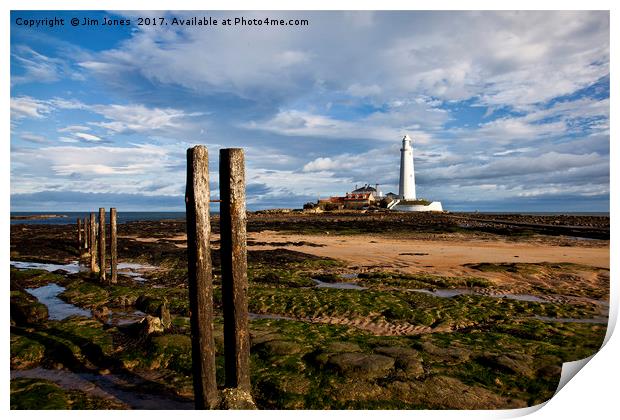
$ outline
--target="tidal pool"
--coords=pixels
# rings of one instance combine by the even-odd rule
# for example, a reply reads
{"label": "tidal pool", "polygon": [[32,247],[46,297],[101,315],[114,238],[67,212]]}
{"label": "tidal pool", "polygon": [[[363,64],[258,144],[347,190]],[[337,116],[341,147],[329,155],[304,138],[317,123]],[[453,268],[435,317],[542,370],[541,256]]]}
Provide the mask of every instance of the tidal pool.
{"label": "tidal pool", "polygon": [[79,265],[79,261],[74,261],[70,263],[66,264],[40,263],[36,262],[22,261],[10,261],[10,265],[18,269],[36,269],[43,270],[51,272],[58,270],[63,270],[69,273],[75,274],[81,271],[85,271],[89,268]]}
{"label": "tidal pool", "polygon": [[329,283],[321,281],[316,279],[311,279],[316,283],[316,287],[321,288],[345,289],[356,290],[366,290],[367,288],[358,285],[354,283],[341,282]]}
{"label": "tidal pool", "polygon": [[109,374],[105,375],[83,372],[77,373],[66,370],[52,370],[38,367],[30,370],[11,370],[11,378],[35,378],[49,380],[54,382],[64,389],[77,389],[98,397],[122,402],[130,408],[146,410],[159,409],[177,410],[194,408],[194,402],[187,399],[176,398],[141,390],[140,386],[148,385],[148,381],[135,375],[123,374]]}
{"label": "tidal pool", "polygon": [[29,288],[24,290],[35,297],[48,308],[49,319],[54,320],[62,320],[70,316],[75,315],[90,317],[93,315],[90,310],[83,309],[71,304],[64,302],[57,296],[65,290],[65,288],[54,283],[47,284],[49,285],[36,288]]}
{"label": "tidal pool", "polygon": [[550,302],[550,301],[538,296],[523,294],[513,294],[509,293],[499,294],[492,294],[480,293],[472,289],[455,288],[457,289],[436,289],[432,290],[428,289],[410,289],[407,291],[411,291],[428,294],[438,297],[449,298],[461,295],[474,295],[485,296],[495,298],[501,298],[521,301],[534,302]]}
{"label": "tidal pool", "polygon": [[[38,269],[53,272],[57,270],[63,270],[69,273],[73,274],[84,271],[88,271],[89,267],[81,265],[76,261],[66,264],[41,263],[26,261],[11,261],[10,265],[18,269]],[[130,277],[139,282],[143,282],[147,280],[142,275],[142,273],[136,270],[152,270],[158,268],[153,266],[143,264],[126,262],[117,263],[118,274]]]}

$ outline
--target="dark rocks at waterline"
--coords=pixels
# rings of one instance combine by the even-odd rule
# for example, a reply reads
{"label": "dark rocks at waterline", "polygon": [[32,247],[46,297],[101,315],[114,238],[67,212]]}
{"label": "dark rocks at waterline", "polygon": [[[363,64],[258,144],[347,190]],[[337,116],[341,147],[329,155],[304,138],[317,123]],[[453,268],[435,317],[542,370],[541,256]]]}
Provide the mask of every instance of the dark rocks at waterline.
{"label": "dark rocks at waterline", "polygon": [[150,335],[154,333],[162,333],[164,330],[164,326],[160,318],[151,316],[147,314],[138,324],[141,328],[141,333],[146,336]]}
{"label": "dark rocks at waterline", "polygon": [[162,299],[144,295],[141,295],[135,300],[134,305],[136,308],[145,313],[153,316],[159,318],[164,329],[170,328],[172,322],[170,312],[166,298]]}
{"label": "dark rocks at waterline", "polygon": [[322,283],[336,283],[342,281],[342,277],[340,275],[333,273],[318,273],[314,275],[313,276],[315,280],[317,280]]}
{"label": "dark rocks at waterline", "polygon": [[110,301],[110,305],[117,307],[125,308],[129,308],[134,306],[136,303],[137,299],[135,296],[129,295],[121,295],[114,298]]}
{"label": "dark rocks at waterline", "polygon": [[11,291],[10,310],[11,319],[20,324],[34,324],[43,322],[48,319],[49,314],[48,309],[45,305],[41,303],[32,295],[23,291],[16,290]]}
{"label": "dark rocks at waterline", "polygon": [[171,324],[172,324],[171,315],[167,305],[167,301],[164,301],[158,308],[156,312],[157,317],[159,317],[162,323],[162,326],[166,329],[170,328]]}
{"label": "dark rocks at waterline", "polygon": [[125,332],[131,336],[139,338],[146,338],[153,334],[162,333],[164,332],[164,327],[160,318],[149,315],[147,315],[139,321],[134,323],[123,325],[119,325],[119,329]]}
{"label": "dark rocks at waterline", "polygon": [[[159,298],[146,295],[140,295],[135,301],[135,307],[140,310],[146,313],[156,316],[161,317],[162,311],[167,311],[167,302],[165,298]],[[169,318],[169,312],[168,315]]]}
{"label": "dark rocks at waterline", "polygon": [[106,322],[110,317],[111,313],[110,309],[106,306],[103,306],[92,310],[92,313],[93,317],[101,321]]}

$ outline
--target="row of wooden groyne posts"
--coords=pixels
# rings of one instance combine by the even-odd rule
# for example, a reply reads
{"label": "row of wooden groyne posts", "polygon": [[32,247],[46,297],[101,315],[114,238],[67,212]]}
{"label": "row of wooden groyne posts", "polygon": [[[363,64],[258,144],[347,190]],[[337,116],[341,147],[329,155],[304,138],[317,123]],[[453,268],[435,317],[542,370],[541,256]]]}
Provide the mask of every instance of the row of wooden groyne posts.
{"label": "row of wooden groyne posts", "polygon": [[[217,389],[214,334],[213,281],[210,242],[211,231],[209,203],[210,197],[208,151],[205,146],[196,146],[187,150],[187,180],[185,196],[188,262],[188,282],[192,344],[192,364],[195,407],[199,409],[228,408],[255,408],[251,395],[250,370],[250,351],[247,292],[248,284],[247,275],[245,171],[244,150],[236,148],[220,150],[219,170],[220,184],[220,244],[224,325],[225,389],[221,392]],[[77,219],[78,240],[80,256],[90,256],[90,272],[98,273],[100,281],[105,284],[117,283],[117,213],[115,208],[110,208],[110,278],[106,275],[106,237],[105,208],[100,208],[97,222],[95,213],[91,213],[89,219]]]}
{"label": "row of wooden groyne posts", "polygon": [[106,260],[106,215],[105,208],[99,208],[98,221],[97,223],[95,213],[91,213],[89,218],[77,218],[77,224],[78,248],[80,257],[89,257],[89,266],[91,273],[99,273],[99,278],[102,283],[117,283],[117,267],[118,263],[117,252],[117,213],[116,208],[110,208],[110,215],[110,277],[107,277]]}

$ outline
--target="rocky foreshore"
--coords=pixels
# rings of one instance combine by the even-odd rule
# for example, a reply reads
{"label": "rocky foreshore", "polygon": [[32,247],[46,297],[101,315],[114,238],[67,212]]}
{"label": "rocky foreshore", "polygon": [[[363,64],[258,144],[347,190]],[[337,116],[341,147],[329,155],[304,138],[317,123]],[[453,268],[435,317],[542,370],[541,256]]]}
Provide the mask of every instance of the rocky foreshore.
{"label": "rocky foreshore", "polygon": [[[532,406],[548,400],[556,390],[563,362],[589,357],[599,349],[605,335],[609,297],[608,240],[586,241],[563,235],[579,226],[608,237],[609,218],[571,219],[558,226],[552,216],[513,219],[495,216],[476,221],[476,215],[338,212],[312,215],[292,212],[287,214],[248,214],[248,263],[252,397],[259,409],[490,409]],[[12,224],[11,229],[11,409],[120,409],[174,409],[193,408],[191,342],[185,227],[185,220],[127,222],[118,226],[119,278],[117,284],[103,284],[87,270],[87,255],[79,252],[75,224]],[[211,255],[214,271],[215,330],[214,335],[219,388],[223,389],[224,358],[218,217],[214,217]],[[449,248],[459,250],[457,259],[442,253]],[[223,400],[222,407],[230,407],[230,398]],[[501,246],[510,250],[500,256]]]}

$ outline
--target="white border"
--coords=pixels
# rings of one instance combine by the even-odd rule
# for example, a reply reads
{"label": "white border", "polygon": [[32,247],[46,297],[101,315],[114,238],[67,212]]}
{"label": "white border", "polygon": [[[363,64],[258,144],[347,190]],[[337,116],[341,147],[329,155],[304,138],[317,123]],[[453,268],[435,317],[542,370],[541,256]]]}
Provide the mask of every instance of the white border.
{"label": "white border", "polygon": [[[3,9],[1,45],[4,66],[0,66],[1,90],[3,99],[2,138],[0,158],[0,186],[2,197],[0,204],[3,215],[0,234],[3,238],[0,265],[9,268],[9,246],[10,185],[9,181],[10,155],[10,132],[9,119],[10,75],[8,66],[10,46],[10,10],[138,10],[147,8],[151,10],[325,10],[480,10],[611,10],[611,67],[615,68],[616,56],[614,40],[618,39],[616,2],[600,0],[581,1],[515,0],[501,1],[481,0],[464,2],[456,0],[412,1],[383,0],[379,2],[366,0],[350,1],[324,0],[293,2],[281,0],[200,2],[191,0],[160,1],[154,0],[147,3],[134,0],[102,0],[92,3],[71,1],[29,0],[6,0],[1,3]],[[608,342],[600,352],[592,357],[586,367],[540,410],[541,406],[522,410],[474,411],[348,411],[328,412],[296,411],[294,416],[309,419],[318,416],[337,416],[343,419],[358,419],[362,416],[409,418],[466,418],[479,419],[513,417],[535,411],[530,418],[541,419],[605,419],[617,416],[619,404],[616,390],[620,373],[618,358],[620,347],[617,335],[608,335]],[[9,410],[9,390],[8,371],[9,345],[8,341],[9,307],[5,300],[2,325],[5,342],[0,359],[5,361],[5,377],[0,390],[4,408]],[[181,415],[195,418],[210,417],[242,418],[248,416],[273,419],[289,417],[290,413],[283,411],[270,412],[223,412],[211,413],[189,412]],[[611,200],[612,230],[611,255],[615,249],[617,235],[613,223],[618,205],[616,187],[617,171],[614,164],[618,162],[613,141],[611,146]],[[29,418],[34,415],[55,418],[66,417],[80,418],[86,413],[72,412],[52,412],[40,413],[11,411],[9,415],[15,418]],[[616,275],[616,265],[612,259],[611,275],[612,283],[612,301],[610,317],[615,325],[618,293]],[[614,74],[611,78],[611,138],[615,138],[614,109],[614,99],[618,91],[618,78]],[[129,418],[137,414],[132,412],[97,412],[88,412],[88,417],[99,418],[114,416]],[[149,412],[149,416],[163,418],[174,414],[167,412]],[[8,292],[8,275],[3,283]]]}

